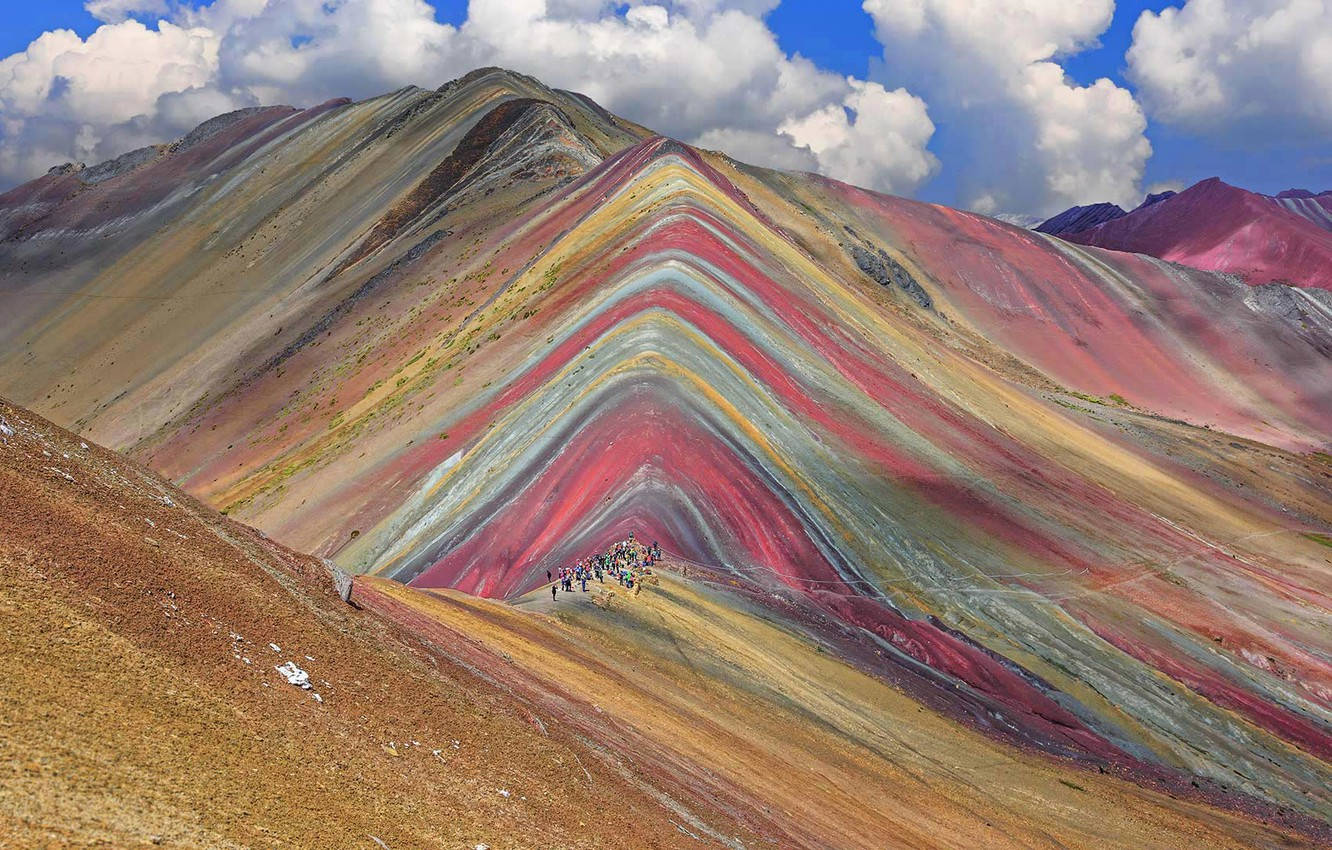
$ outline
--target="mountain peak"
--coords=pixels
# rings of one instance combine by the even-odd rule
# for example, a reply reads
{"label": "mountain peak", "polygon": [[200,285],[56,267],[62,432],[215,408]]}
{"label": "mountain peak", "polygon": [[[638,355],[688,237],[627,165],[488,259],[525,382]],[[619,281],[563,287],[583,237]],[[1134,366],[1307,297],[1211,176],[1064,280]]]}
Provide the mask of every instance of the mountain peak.
{"label": "mountain peak", "polygon": [[1151,193],[1147,194],[1142,203],[1136,209],[1140,209],[1154,205],[1175,196],[1178,193],[1174,190],[1165,190],[1158,193]]}
{"label": "mountain peak", "polygon": [[488,66],[472,70],[439,86],[437,92],[446,94],[460,88],[484,83],[509,88],[515,91],[547,88],[542,82],[534,77],[498,66]]}

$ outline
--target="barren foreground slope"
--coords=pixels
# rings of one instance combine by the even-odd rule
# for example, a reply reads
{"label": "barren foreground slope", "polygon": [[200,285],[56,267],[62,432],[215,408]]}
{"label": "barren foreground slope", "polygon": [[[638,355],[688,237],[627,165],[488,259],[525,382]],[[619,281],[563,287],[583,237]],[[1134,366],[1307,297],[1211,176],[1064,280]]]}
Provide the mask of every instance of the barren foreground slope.
{"label": "barren foreground slope", "polygon": [[[0,407],[0,711],[0,848],[108,846],[372,848],[466,847],[657,847],[697,845],[676,827],[694,816],[673,810],[559,725],[543,724],[511,696],[380,618],[345,605],[334,595],[324,567],[212,512],[145,471],[6,403]],[[291,660],[310,674],[310,691],[288,684],[274,667]],[[749,835],[712,812],[702,822],[729,834]]]}

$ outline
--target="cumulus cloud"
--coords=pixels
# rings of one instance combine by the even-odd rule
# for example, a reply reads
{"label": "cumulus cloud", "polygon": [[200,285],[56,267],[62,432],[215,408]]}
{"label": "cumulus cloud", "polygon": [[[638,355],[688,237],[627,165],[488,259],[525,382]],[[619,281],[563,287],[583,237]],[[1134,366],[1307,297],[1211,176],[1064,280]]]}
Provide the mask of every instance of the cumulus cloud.
{"label": "cumulus cloud", "polygon": [[165,15],[168,10],[165,0],[90,0],[84,4],[87,11],[96,19],[107,22],[118,22],[126,19],[133,15]]}
{"label": "cumulus cloud", "polygon": [[771,167],[791,171],[819,171],[819,159],[808,147],[795,145],[795,140],[785,133],[772,133],[731,128],[708,129],[693,141],[699,147],[723,152],[736,159],[752,163],[764,163]]}
{"label": "cumulus cloud", "polygon": [[[877,84],[878,97],[862,90],[866,83],[828,73],[802,57],[785,55],[772,32],[757,15],[774,3],[748,3],[739,8],[698,0],[673,11],[658,5],[631,6],[623,16],[555,17],[541,0],[473,0],[460,36],[485,47],[487,61],[529,72],[554,85],[581,90],[610,110],[703,146],[722,148],[736,157],[775,167],[818,170],[830,176],[886,191],[911,192],[933,171],[934,160],[925,148],[933,131],[924,103],[902,91],[888,97]],[[848,107],[860,115],[836,143],[797,130],[831,111],[842,117]],[[847,149],[860,142],[870,143],[859,156]]]}
{"label": "cumulus cloud", "polygon": [[1111,22],[1114,0],[1088,0],[1071,4],[1065,0],[865,0],[863,7],[874,19],[876,36],[886,50],[873,77],[909,87],[927,100],[932,114],[949,127],[958,170],[957,180],[963,203],[982,212],[1052,213],[1072,204],[1106,200],[1133,206],[1151,148],[1145,136],[1146,118],[1131,93],[1105,78],[1084,87],[1069,79],[1057,59],[1090,47]]}
{"label": "cumulus cloud", "polygon": [[739,158],[774,167],[816,170],[877,189],[910,192],[938,166],[926,149],[933,131],[924,102],[908,93],[833,74],[802,57],[785,53],[762,19],[776,0],[679,0],[673,4],[631,3],[627,8],[600,0],[471,0],[466,21],[456,27],[436,21],[434,8],[423,0],[218,0],[210,4],[170,3],[154,28],[124,16],[162,8],[156,0],[91,0],[88,9],[108,22],[85,40],[68,31],[46,32],[21,53],[0,61],[0,181],[24,180],[61,159],[96,160],[122,151],[116,145],[172,138],[215,112],[256,103],[312,104],[334,96],[366,97],[409,84],[433,86],[480,65],[500,65],[536,76],[551,85],[582,91],[616,113],[684,140],[725,149]]}
{"label": "cumulus cloud", "polygon": [[217,72],[219,37],[209,29],[181,26],[162,20],[153,29],[133,20],[102,26],[85,40],[67,29],[44,33],[21,52],[0,60],[0,178],[19,179],[71,158],[93,160],[158,140],[155,118],[161,97],[207,85]]}
{"label": "cumulus cloud", "polygon": [[436,22],[433,7],[422,0],[370,0],[254,2],[250,0],[218,0],[209,6],[180,8],[179,17],[217,34],[220,40],[220,64],[213,83],[224,90],[243,92],[263,103],[312,104],[335,96],[368,97],[410,84],[433,87],[470,68],[467,48],[453,26]]}
{"label": "cumulus cloud", "polygon": [[1332,129],[1332,3],[1325,0],[1188,0],[1182,6],[1144,12],[1135,24],[1132,43],[1127,53],[1129,75],[1154,118],[1195,132],[1222,131],[1238,142],[1283,141],[1295,134],[1323,134]]}
{"label": "cumulus cloud", "polygon": [[859,185],[878,185],[890,191],[908,192],[933,174],[938,167],[938,160],[925,147],[935,129],[928,116],[925,102],[901,88],[889,92],[882,85],[847,78],[852,90],[839,105],[829,105],[802,118],[786,122],[778,129],[800,145],[809,149],[830,174]]}

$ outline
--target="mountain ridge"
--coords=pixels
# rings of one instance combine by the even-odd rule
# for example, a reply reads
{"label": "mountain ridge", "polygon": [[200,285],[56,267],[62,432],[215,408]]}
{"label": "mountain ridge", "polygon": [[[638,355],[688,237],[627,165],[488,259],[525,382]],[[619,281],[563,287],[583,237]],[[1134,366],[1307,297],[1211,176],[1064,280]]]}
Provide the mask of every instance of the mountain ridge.
{"label": "mountain ridge", "polygon": [[1328,289],[1332,281],[1325,271],[1332,256],[1332,191],[1317,194],[1304,190],[1287,190],[1273,197],[1236,188],[1213,176],[1182,191],[1150,195],[1137,209],[1092,215],[1085,211],[1106,208],[1104,204],[1088,207],[1074,207],[1042,223],[1037,229],[1080,244],[1145,254],[1207,270],[1235,273],[1251,284],[1283,283]]}

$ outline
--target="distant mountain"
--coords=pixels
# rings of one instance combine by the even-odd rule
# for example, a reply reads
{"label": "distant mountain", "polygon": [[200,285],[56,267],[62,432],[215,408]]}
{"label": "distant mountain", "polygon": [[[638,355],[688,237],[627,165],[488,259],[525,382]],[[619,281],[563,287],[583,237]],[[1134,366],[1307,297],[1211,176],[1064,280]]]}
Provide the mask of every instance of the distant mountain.
{"label": "distant mountain", "polygon": [[[1043,220],[1038,219],[1032,224],[1027,226],[1031,229],[1053,235],[1062,235],[1084,231],[1103,223],[1121,218],[1128,214],[1116,204],[1104,202],[1085,206],[1074,206],[1050,218]],[[1143,201],[1134,211],[1145,208],[1174,196],[1177,193],[1169,189],[1160,193],[1148,194]],[[1022,217],[1011,213],[1009,219],[1001,215],[996,217],[1011,223],[1010,218]]]}
{"label": "distant mountain", "polygon": [[1043,222],[1043,218],[1039,216],[1035,215],[1019,213],[999,213],[992,216],[995,219],[1014,226],[1026,229],[1034,229]]}
{"label": "distant mountain", "polygon": [[1126,213],[1122,208],[1115,204],[1107,202],[1083,206],[1074,206],[1040,224],[1034,230],[1053,235],[1062,235],[1086,230],[1097,225],[1123,217]]}
{"label": "distant mountain", "polygon": [[1290,211],[1307,219],[1323,229],[1332,231],[1332,189],[1318,194],[1302,189],[1290,189],[1277,194],[1273,199],[1277,204]]}
{"label": "distant mountain", "polygon": [[1166,190],[1160,193],[1148,194],[1143,201],[1134,211],[1142,209],[1173,197],[1178,193],[1172,190]]}
{"label": "distant mountain", "polygon": [[[1332,289],[1332,192],[1315,193],[1294,188],[1272,196],[1251,192],[1210,177],[1179,193],[1167,192],[1148,196],[1140,206],[1126,214],[1111,204],[1074,207],[1045,222],[1036,229],[1081,244],[1154,256],[1205,270],[1235,273],[1251,284],[1278,282]],[[1101,210],[1100,220],[1090,211]]]}

